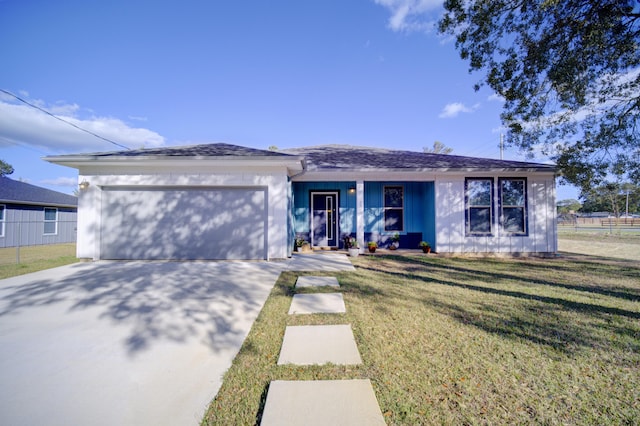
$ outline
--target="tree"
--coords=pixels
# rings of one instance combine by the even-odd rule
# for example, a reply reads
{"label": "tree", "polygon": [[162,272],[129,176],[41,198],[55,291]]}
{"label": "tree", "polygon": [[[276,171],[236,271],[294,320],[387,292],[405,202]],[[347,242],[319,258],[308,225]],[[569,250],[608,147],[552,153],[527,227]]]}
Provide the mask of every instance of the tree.
{"label": "tree", "polygon": [[562,200],[557,202],[558,214],[568,214],[577,212],[583,205],[577,200],[573,199]]}
{"label": "tree", "polygon": [[617,217],[627,213],[627,200],[628,202],[628,214],[634,214],[640,212],[640,186],[633,185],[628,183],[620,184],[610,183],[601,186],[592,188],[583,195],[584,202],[581,211],[586,213],[606,211],[611,213]]}
{"label": "tree", "polygon": [[14,172],[14,168],[11,165],[0,159],[0,176],[4,176],[12,174]]}
{"label": "tree", "polygon": [[612,178],[640,182],[640,141],[637,124],[640,112],[640,6],[637,0],[547,1],[505,0],[445,0],[445,13],[438,24],[440,33],[454,36],[461,58],[470,62],[470,72],[484,70],[487,75],[475,86],[476,90],[486,84],[505,99],[501,119],[508,130],[507,143],[530,154],[539,149],[557,163],[563,174],[563,180],[578,186],[586,193],[591,186],[602,184]]}
{"label": "tree", "polygon": [[435,141],[433,144],[433,148],[430,148],[424,147],[423,150],[425,153],[442,154],[449,154],[454,150],[451,148],[446,146],[446,145],[439,141]]}

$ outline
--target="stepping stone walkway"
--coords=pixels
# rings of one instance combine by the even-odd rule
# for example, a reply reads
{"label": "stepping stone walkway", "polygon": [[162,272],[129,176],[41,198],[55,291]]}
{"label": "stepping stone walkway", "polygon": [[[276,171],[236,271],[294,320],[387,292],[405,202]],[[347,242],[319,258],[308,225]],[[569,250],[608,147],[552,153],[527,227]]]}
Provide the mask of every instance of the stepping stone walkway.
{"label": "stepping stone walkway", "polygon": [[[301,425],[386,425],[369,378],[356,380],[309,380],[291,381],[275,380],[270,383],[260,426],[282,425],[286,426]],[[350,324],[341,325],[307,325],[286,327],[278,364],[310,365],[330,363],[343,365],[362,364]],[[322,293],[320,294],[295,294],[292,301],[288,314],[337,313],[346,312],[342,293]],[[336,277],[324,277],[302,276],[297,279],[296,287],[340,287]]]}
{"label": "stepping stone walkway", "polygon": [[309,365],[330,363],[344,365],[362,364],[362,361],[350,325],[313,325],[311,326],[290,326],[286,328],[278,365],[286,364]]}
{"label": "stepping stone walkway", "polygon": [[340,286],[336,277],[307,276],[299,276],[296,282],[296,288],[315,287],[322,287],[327,286],[334,287],[338,287]]}
{"label": "stepping stone walkway", "polygon": [[272,381],[269,388],[261,425],[274,425],[287,426],[292,425],[322,426],[331,425],[364,425],[368,426],[385,425],[371,383],[367,378],[358,380],[329,380],[307,381]]}
{"label": "stepping stone walkway", "polygon": [[290,315],[295,314],[331,313],[345,313],[346,309],[343,298],[342,293],[323,293],[319,294],[298,294],[294,295],[292,301],[289,312]]}

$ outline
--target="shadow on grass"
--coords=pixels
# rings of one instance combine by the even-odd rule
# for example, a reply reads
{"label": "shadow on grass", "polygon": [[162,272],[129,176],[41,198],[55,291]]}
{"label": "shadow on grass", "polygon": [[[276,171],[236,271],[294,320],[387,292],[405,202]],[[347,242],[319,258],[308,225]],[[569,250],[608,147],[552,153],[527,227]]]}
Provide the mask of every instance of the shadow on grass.
{"label": "shadow on grass", "polygon": [[[543,269],[563,269],[564,279],[579,280],[585,272],[595,280],[606,280],[612,271],[609,267],[577,262],[570,264],[559,264],[554,261],[537,261],[514,262],[495,260],[446,259],[399,256],[387,256],[393,263],[370,262],[358,265],[360,270],[373,272],[389,278],[390,287],[384,287],[388,297],[387,304],[400,304],[403,298],[410,297],[463,324],[472,326],[504,337],[523,339],[565,352],[572,352],[578,347],[603,347],[613,345],[622,350],[640,351],[640,329],[635,325],[640,317],[640,312],[623,306],[640,300],[637,288],[620,286],[613,290],[604,286],[575,284],[554,279],[545,277]],[[418,285],[413,291],[394,294],[392,287],[413,283],[430,284],[426,287]],[[622,277],[634,279],[640,277],[640,268],[628,267]],[[443,286],[454,289],[466,290],[472,293],[447,292],[443,295],[435,286]],[[552,287],[570,291],[565,298],[552,291]],[[569,298],[586,294],[590,302],[572,300]],[[514,267],[513,273],[504,272],[504,267]],[[487,295],[491,297],[474,297],[473,293]],[[619,338],[611,339],[611,333],[616,334]],[[523,291],[518,291],[516,286],[522,286]]]}

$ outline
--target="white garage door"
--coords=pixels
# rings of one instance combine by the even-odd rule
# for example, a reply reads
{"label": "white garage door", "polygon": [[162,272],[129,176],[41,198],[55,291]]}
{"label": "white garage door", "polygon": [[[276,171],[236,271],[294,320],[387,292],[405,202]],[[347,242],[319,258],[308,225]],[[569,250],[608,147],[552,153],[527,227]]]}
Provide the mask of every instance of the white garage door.
{"label": "white garage door", "polygon": [[266,188],[239,188],[131,187],[103,187],[102,202],[101,259],[174,259],[179,260],[212,259],[267,259],[267,227]]}

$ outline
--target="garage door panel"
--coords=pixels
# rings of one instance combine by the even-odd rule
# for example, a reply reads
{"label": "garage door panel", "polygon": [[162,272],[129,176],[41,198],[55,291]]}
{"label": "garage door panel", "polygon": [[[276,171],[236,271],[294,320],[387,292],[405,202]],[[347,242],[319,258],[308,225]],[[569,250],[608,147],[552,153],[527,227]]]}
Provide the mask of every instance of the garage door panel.
{"label": "garage door panel", "polygon": [[105,190],[103,195],[101,244],[102,258],[109,259],[266,259],[266,189],[158,189],[151,190],[113,189]]}

